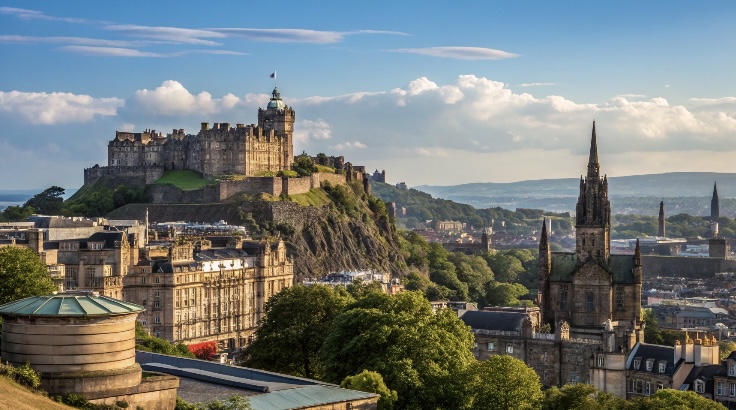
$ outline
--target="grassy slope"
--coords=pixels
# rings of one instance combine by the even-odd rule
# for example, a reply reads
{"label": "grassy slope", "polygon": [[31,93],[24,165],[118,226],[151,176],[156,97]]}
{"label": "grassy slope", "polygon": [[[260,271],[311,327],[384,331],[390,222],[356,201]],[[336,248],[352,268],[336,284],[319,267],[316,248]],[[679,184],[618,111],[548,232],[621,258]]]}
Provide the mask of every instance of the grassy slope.
{"label": "grassy slope", "polygon": [[194,190],[213,183],[215,181],[208,179],[203,179],[197,172],[186,170],[177,170],[173,171],[168,171],[159,179],[154,183],[159,184],[172,184],[183,190]]}
{"label": "grassy slope", "polygon": [[318,206],[326,204],[331,202],[326,192],[320,188],[316,188],[318,189],[313,189],[308,192],[304,194],[300,194],[290,195],[290,200],[297,203],[302,206]]}
{"label": "grassy slope", "polygon": [[0,409],[29,410],[69,410],[74,408],[57,403],[48,398],[32,392],[10,380],[5,377],[0,377]]}

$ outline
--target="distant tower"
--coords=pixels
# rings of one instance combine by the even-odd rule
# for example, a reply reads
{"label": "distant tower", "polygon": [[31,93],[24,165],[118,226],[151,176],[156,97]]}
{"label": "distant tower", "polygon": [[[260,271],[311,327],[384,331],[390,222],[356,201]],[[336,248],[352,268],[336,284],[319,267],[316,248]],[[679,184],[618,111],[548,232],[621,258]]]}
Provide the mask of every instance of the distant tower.
{"label": "distant tower", "polygon": [[491,249],[491,242],[490,237],[488,233],[488,228],[484,225],[483,231],[481,237],[481,242],[483,247],[483,251],[488,253]]}
{"label": "distant tower", "polygon": [[659,223],[658,236],[661,237],[665,237],[666,235],[666,225],[665,212],[664,203],[662,200],[660,204],[659,215]]}
{"label": "distant tower", "polygon": [[[537,303],[543,314],[550,308],[546,305],[550,302],[548,300],[549,294],[549,276],[551,272],[551,248],[548,241],[547,232],[546,219],[544,217],[539,246],[538,269],[538,282],[539,286]],[[544,318],[546,321],[548,318]]]}
{"label": "distant tower", "polygon": [[719,208],[719,202],[716,183],[714,181],[714,187],[713,194],[711,202],[711,220],[715,220],[719,218],[720,217]]}
{"label": "distant tower", "polygon": [[590,257],[595,258],[600,262],[607,263],[610,252],[610,202],[608,198],[608,189],[607,176],[601,178],[599,174],[600,167],[598,160],[596,131],[594,122],[593,124],[587,176],[580,179],[580,192],[576,207],[576,254],[578,262],[582,263]]}

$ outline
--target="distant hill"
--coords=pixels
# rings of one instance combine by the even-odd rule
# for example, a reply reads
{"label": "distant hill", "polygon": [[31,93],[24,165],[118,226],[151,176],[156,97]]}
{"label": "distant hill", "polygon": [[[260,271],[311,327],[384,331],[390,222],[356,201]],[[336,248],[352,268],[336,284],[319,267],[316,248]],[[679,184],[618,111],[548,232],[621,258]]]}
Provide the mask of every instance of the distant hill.
{"label": "distant hill", "polygon": [[[618,177],[609,177],[609,193],[614,213],[630,213],[646,215],[657,214],[659,201],[664,199],[668,214],[685,213],[696,215],[708,215],[714,182],[718,182],[718,190],[721,201],[721,214],[731,216],[736,214],[736,173],[684,172]],[[579,188],[579,178],[536,180],[507,183],[473,183],[450,186],[440,186],[422,185],[414,188],[441,198],[472,205],[477,208],[484,208],[500,206],[507,209],[526,208],[542,209],[552,211],[565,211],[574,210]]]}

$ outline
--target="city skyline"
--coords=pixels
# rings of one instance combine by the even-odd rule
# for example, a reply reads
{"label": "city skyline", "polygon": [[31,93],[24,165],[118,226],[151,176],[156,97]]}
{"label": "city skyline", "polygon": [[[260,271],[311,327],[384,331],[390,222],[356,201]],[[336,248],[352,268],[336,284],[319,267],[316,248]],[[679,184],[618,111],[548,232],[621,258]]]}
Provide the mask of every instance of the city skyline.
{"label": "city skyline", "polygon": [[177,10],[166,4],[134,2],[98,9],[90,1],[69,4],[4,2],[0,6],[0,49],[7,63],[0,66],[0,148],[4,154],[0,172],[14,176],[1,189],[36,189],[56,184],[71,188],[81,187],[83,167],[106,164],[107,144],[117,130],[170,132],[173,127],[195,134],[200,122],[256,123],[256,108],[265,106],[275,80],[287,104],[296,110],[294,151],[344,156],[353,163],[386,170],[388,182],[441,185],[475,182],[499,182],[575,176],[586,159],[585,142],[589,140],[592,121],[596,120],[602,162],[610,176],[680,171],[735,172],[730,159],[736,153],[729,143],[736,130],[736,87],[729,81],[735,46],[726,41],[736,30],[731,24],[736,6],[723,1],[697,7],[684,2],[668,3],[666,9],[657,4],[568,2],[564,3],[482,4],[463,2],[438,8],[414,2],[355,4],[328,2],[307,5],[297,2],[234,4],[216,2],[182,4]]}

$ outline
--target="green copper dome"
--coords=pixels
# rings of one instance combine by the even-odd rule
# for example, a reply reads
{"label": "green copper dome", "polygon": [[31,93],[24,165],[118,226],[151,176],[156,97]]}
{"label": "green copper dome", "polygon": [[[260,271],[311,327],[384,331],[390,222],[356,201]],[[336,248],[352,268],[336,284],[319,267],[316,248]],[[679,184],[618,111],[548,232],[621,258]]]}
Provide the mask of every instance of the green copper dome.
{"label": "green copper dome", "polygon": [[283,102],[280,97],[280,92],[279,94],[278,88],[275,87],[272,93],[272,97],[270,101],[267,106],[268,109],[274,108],[279,109],[283,109],[285,108],[285,104]]}
{"label": "green copper dome", "polygon": [[30,297],[5,304],[0,307],[0,315],[21,316],[42,316],[46,317],[57,316],[67,317],[72,316],[112,316],[138,313],[146,309],[141,306],[105,296],[100,296],[96,293],[74,291],[60,293],[44,296]]}

